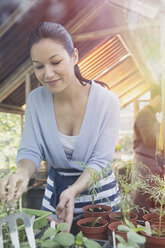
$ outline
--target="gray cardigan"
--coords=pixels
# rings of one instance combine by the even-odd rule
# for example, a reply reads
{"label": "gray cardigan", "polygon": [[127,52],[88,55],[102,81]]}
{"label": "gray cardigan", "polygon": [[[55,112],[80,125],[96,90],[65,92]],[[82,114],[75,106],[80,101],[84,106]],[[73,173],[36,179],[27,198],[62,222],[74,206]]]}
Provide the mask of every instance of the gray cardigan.
{"label": "gray cardigan", "polygon": [[25,119],[25,125],[19,149],[17,154],[16,163],[22,159],[31,159],[36,165],[38,169],[42,160],[46,161],[55,168],[75,168],[83,171],[82,166],[77,161],[85,163],[88,167],[93,168],[99,171],[107,165],[107,163],[112,161],[115,149],[116,140],[118,135],[119,125],[120,106],[118,98],[115,94],[92,81],[86,110],[83,121],[75,146],[71,160],[68,160],[66,156],[62,145],[60,141],[54,112],[53,98],[52,93],[47,90],[44,86],[38,88],[32,91],[29,95],[26,108]]}

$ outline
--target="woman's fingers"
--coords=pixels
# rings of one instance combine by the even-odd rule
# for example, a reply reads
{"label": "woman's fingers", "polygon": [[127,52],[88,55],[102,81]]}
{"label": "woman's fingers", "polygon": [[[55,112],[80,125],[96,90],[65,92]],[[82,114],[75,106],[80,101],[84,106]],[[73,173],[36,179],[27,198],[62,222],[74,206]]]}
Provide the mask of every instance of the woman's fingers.
{"label": "woman's fingers", "polygon": [[67,203],[68,199],[64,197],[60,197],[60,201],[56,208],[56,214],[58,217],[59,219],[60,215],[61,213],[62,215],[62,213],[65,209],[65,207]]}
{"label": "woman's fingers", "polygon": [[14,175],[10,175],[8,185],[8,195],[7,200],[9,201],[13,200],[13,199],[15,195],[16,188],[18,180],[17,176],[15,175],[17,174],[12,174]]}
{"label": "woman's fingers", "polygon": [[9,179],[9,177],[7,176],[3,177],[5,178],[0,179],[0,200],[5,200],[6,198],[6,189]]}
{"label": "woman's fingers", "polygon": [[22,196],[25,191],[27,191],[28,184],[29,180],[27,179],[26,179],[22,181],[19,181],[17,185],[16,200],[17,200]]}

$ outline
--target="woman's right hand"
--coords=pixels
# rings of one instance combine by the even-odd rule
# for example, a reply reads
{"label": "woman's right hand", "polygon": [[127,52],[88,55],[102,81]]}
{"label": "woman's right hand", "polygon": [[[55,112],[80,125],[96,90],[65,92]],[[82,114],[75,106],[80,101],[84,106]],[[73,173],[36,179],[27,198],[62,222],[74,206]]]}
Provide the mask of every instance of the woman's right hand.
{"label": "woman's right hand", "polygon": [[4,178],[0,179],[0,200],[5,201],[11,201],[15,197],[16,200],[18,200],[27,189],[28,184],[29,180],[28,173],[27,173],[24,171],[19,171],[14,174],[8,175],[7,174]]}
{"label": "woman's right hand", "polygon": [[23,159],[21,160],[20,160],[17,166],[17,169],[15,174],[6,175],[4,178],[0,179],[0,200],[5,201],[11,201],[15,197],[16,200],[18,200],[27,189],[30,178],[33,177],[36,172],[36,166],[31,160],[27,159]]}

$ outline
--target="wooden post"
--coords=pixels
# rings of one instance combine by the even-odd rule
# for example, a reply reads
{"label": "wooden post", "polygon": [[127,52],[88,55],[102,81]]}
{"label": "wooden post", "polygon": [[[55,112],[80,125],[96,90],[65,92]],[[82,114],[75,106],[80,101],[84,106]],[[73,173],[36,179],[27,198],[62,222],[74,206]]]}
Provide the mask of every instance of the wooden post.
{"label": "wooden post", "polygon": [[30,93],[31,89],[31,82],[30,73],[27,73],[25,76],[25,104],[27,102],[27,98],[29,93]]}
{"label": "wooden post", "polygon": [[136,117],[136,116],[139,111],[139,103],[137,98],[134,102],[134,121]]}
{"label": "wooden post", "polygon": [[[161,43],[161,68],[162,66],[161,75],[161,82],[162,98],[162,110],[163,130],[163,139],[164,155],[164,160],[165,158],[165,31],[164,33],[165,27],[165,18],[164,13],[162,10],[160,17],[160,21],[161,28],[160,26]],[[164,0],[161,0],[161,9],[163,10],[165,7],[165,5]]]}
{"label": "wooden post", "polygon": [[21,114],[21,135],[22,135],[24,127],[24,116],[25,115]]}

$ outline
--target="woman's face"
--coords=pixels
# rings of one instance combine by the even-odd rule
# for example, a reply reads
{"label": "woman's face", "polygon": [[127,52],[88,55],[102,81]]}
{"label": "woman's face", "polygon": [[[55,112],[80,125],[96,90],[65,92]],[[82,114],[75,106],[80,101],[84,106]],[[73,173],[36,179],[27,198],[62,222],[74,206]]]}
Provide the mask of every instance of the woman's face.
{"label": "woman's face", "polygon": [[78,54],[77,49],[75,49],[73,54],[71,57],[61,44],[51,39],[49,39],[45,38],[40,41],[32,46],[31,51],[31,57],[33,64],[35,74],[40,83],[46,87],[50,92],[54,93],[61,92],[67,88],[75,79],[74,66],[77,63],[78,59]]}

